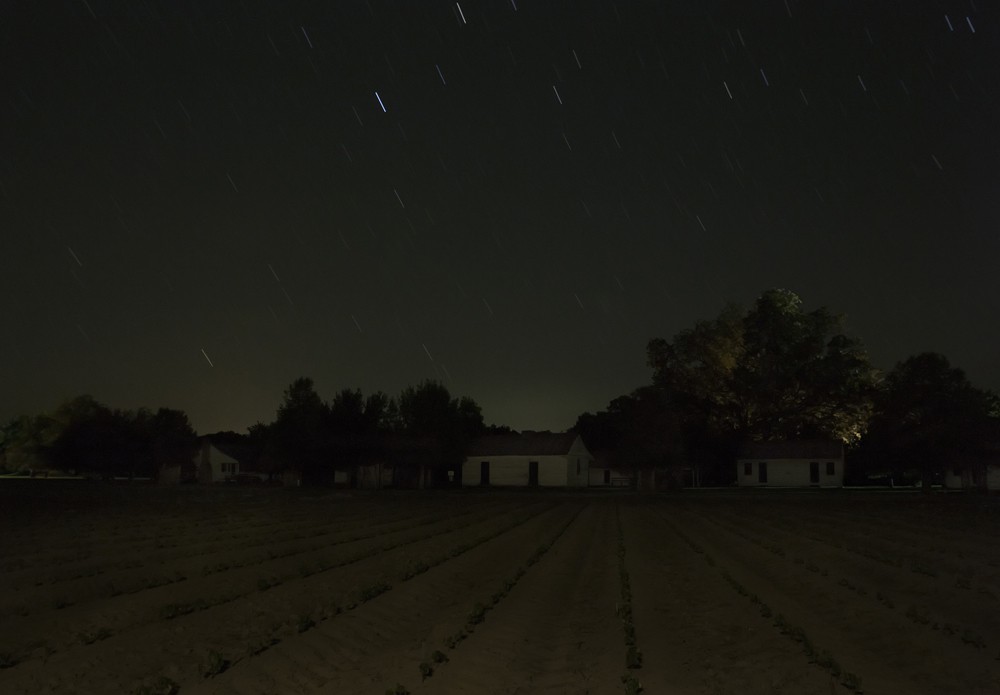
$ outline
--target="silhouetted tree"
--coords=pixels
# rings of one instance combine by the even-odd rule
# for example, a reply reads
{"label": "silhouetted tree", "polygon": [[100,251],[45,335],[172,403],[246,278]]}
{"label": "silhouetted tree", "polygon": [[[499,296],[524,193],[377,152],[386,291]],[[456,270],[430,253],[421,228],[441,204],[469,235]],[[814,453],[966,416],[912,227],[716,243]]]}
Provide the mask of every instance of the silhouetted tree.
{"label": "silhouetted tree", "polygon": [[329,410],[315,390],[312,379],[302,377],[295,380],[286,390],[275,421],[271,427],[271,453],[280,469],[292,469],[300,472],[304,482],[313,483],[326,481],[332,474],[326,428],[329,420]]}
{"label": "silhouetted tree", "polygon": [[866,462],[870,468],[885,467],[897,474],[909,471],[918,472],[925,490],[949,468],[965,469],[977,461],[985,449],[993,444],[990,439],[1000,417],[996,395],[973,387],[962,370],[951,366],[945,356],[935,353],[922,353],[900,362],[887,374],[875,399],[875,413],[868,432],[862,443],[859,459]]}
{"label": "silhouetted tree", "polygon": [[446,470],[457,468],[464,459],[465,453],[471,440],[485,432],[481,409],[472,398],[452,399],[446,387],[438,382],[427,380],[415,387],[411,386],[404,389],[398,400],[399,418],[401,431],[412,443],[411,452],[413,460],[420,470],[420,485],[425,484],[428,471],[434,477],[441,478]]}
{"label": "silhouetted tree", "polygon": [[161,407],[146,422],[149,443],[150,465],[151,474],[155,476],[167,466],[181,465],[190,462],[194,457],[198,448],[197,435],[190,423],[187,415],[183,411]]}

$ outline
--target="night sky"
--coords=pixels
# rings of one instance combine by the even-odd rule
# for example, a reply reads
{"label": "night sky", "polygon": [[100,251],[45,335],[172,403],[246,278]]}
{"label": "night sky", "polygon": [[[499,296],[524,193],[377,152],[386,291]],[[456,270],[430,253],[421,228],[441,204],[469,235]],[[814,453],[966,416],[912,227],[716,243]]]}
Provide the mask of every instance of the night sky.
{"label": "night sky", "polygon": [[272,421],[284,389],[298,376],[311,376],[324,399],[347,387],[391,394],[429,377],[481,404],[486,421],[529,429],[566,429],[580,414],[650,381],[645,344],[715,316],[730,300],[748,306],[765,289],[782,286],[800,294],[808,311],[823,304],[843,313],[881,369],[922,350],[941,351],[979,386],[1000,390],[1000,57],[997,16],[986,1],[726,1],[442,1],[14,0],[0,8],[0,418],[43,411],[84,392],[113,407],[183,408],[201,433]]}

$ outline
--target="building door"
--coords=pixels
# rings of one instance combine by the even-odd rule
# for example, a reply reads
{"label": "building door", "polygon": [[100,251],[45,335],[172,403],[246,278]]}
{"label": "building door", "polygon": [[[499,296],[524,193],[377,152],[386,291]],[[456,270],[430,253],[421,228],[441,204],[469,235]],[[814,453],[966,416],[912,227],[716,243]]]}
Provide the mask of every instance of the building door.
{"label": "building door", "polygon": [[481,477],[480,484],[485,486],[490,484],[490,472],[489,461],[482,461],[481,464],[480,473]]}
{"label": "building door", "polygon": [[767,484],[767,461],[762,461],[758,463],[758,482],[761,484]]}
{"label": "building door", "polygon": [[604,485],[611,485],[611,471],[608,469],[603,472],[603,479]]}
{"label": "building door", "polygon": [[815,461],[810,462],[810,484],[819,484],[819,463]]}
{"label": "building door", "polygon": [[537,461],[529,461],[528,480],[528,486],[538,486],[539,481],[538,472],[538,467],[539,465]]}

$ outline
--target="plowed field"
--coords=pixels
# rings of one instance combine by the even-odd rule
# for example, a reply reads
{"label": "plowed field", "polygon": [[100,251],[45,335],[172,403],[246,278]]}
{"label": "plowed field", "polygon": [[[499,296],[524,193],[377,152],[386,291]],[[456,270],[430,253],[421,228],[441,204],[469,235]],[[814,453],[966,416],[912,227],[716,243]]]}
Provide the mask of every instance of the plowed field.
{"label": "plowed field", "polygon": [[648,693],[999,693],[1000,674],[1000,499],[975,496],[845,492],[693,491],[662,497],[638,497],[625,493],[549,494],[516,492],[351,494],[287,489],[126,486],[6,480],[0,486],[0,693],[275,693],[616,693],[643,690]]}

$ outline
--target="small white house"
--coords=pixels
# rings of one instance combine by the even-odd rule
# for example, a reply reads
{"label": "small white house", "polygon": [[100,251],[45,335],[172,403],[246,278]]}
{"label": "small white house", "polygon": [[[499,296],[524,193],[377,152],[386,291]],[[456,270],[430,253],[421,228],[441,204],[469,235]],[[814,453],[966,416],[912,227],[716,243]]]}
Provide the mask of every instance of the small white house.
{"label": "small white house", "polygon": [[844,475],[844,450],[841,442],[823,440],[790,440],[767,442],[748,442],[741,447],[736,463],[736,473],[737,485],[743,487],[842,487]]}
{"label": "small white house", "polygon": [[215,444],[209,436],[202,436],[200,440],[200,448],[195,457],[198,481],[203,483],[216,482],[223,482],[235,478],[240,472],[240,464],[236,457],[220,449],[220,445]]}
{"label": "small white house", "polygon": [[593,459],[579,435],[572,433],[541,433],[527,432],[520,434],[490,435],[473,441],[462,467],[462,483],[463,487],[478,486],[567,487],[587,487],[589,477],[589,467]]}

